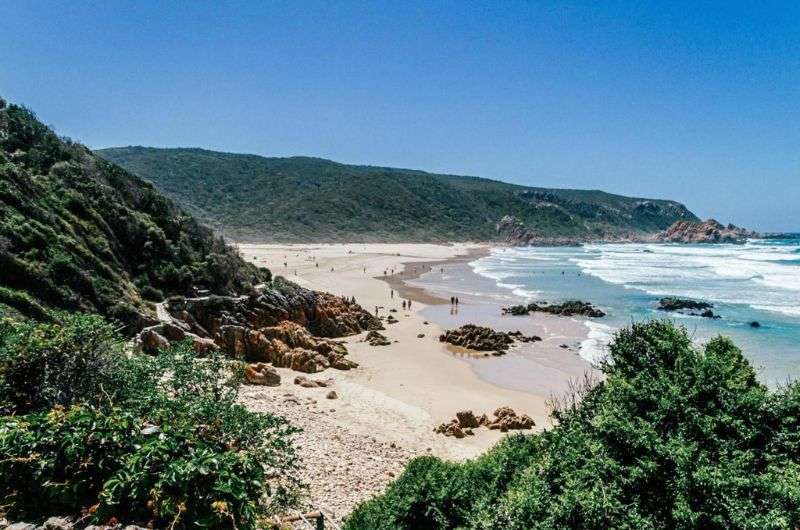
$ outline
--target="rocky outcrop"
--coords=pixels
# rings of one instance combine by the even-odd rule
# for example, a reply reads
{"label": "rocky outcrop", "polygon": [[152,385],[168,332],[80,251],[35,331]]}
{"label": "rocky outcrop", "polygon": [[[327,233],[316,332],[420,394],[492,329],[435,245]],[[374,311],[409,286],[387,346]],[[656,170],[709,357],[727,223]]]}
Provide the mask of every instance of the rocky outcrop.
{"label": "rocky outcrop", "polygon": [[536,336],[526,337],[520,331],[510,332],[499,332],[487,327],[478,326],[471,324],[467,324],[457,329],[445,331],[439,338],[440,342],[445,342],[472,350],[479,351],[492,351],[503,352],[507,350],[514,341],[527,342],[541,340],[541,338]]}
{"label": "rocky outcrop", "polygon": [[700,222],[686,221],[678,221],[656,236],[656,240],[660,242],[687,243],[734,243],[739,244],[744,243],[747,239],[759,237],[759,233],[730,224],[726,226],[713,219]]}
{"label": "rocky outcrop", "polygon": [[160,350],[167,349],[172,342],[178,342],[189,340],[192,344],[193,349],[200,355],[205,355],[210,351],[219,348],[214,340],[206,337],[202,337],[187,330],[187,326],[183,326],[178,322],[164,322],[144,329],[134,338],[134,343],[144,351],[149,354],[155,354]]}
{"label": "rocky outcrop", "polygon": [[528,228],[520,221],[511,215],[505,215],[496,225],[496,231],[502,238],[505,243],[514,246],[579,246],[586,241],[580,238],[560,237],[549,236],[539,231]]}
{"label": "rocky outcrop", "polygon": [[481,427],[486,427],[492,430],[498,430],[505,432],[512,430],[529,430],[535,426],[535,421],[525,414],[518,415],[511,407],[501,407],[494,411],[494,419],[489,419],[485,413],[477,417],[471,409],[456,413],[456,418],[447,423],[443,423],[435,428],[434,432],[448,436],[459,438],[474,434],[474,429]]}
{"label": "rocky outcrop", "polygon": [[239,297],[226,297],[216,296],[197,298],[174,297],[168,300],[165,308],[171,316],[188,324],[193,332],[201,336],[214,336],[223,325],[237,325],[254,329],[277,325],[281,321],[290,321],[300,324],[314,336],[334,338],[356,334],[366,330],[381,330],[382,326],[379,319],[364,310],[357,304],[349,300],[326,293],[312,291],[295,286],[283,287],[281,291],[274,289],[266,289],[251,296]]}
{"label": "rocky outcrop", "polygon": [[689,315],[716,319],[721,318],[712,311],[713,304],[707,302],[671,297],[660,298],[658,309],[665,311],[678,312]]}
{"label": "rocky outcrop", "polygon": [[558,304],[532,303],[525,305],[519,305],[503,308],[501,313],[518,316],[523,315],[527,315],[533,312],[542,312],[562,316],[571,316],[578,315],[596,318],[605,316],[604,312],[589,303],[578,300],[571,300]]}
{"label": "rocky outcrop", "polygon": [[319,293],[286,283],[281,285],[281,290],[268,289],[244,297],[226,297],[216,296],[196,298],[173,297],[164,303],[161,311],[162,323],[143,329],[134,341],[144,351],[150,353],[169,347],[171,343],[190,340],[195,350],[202,355],[213,349],[221,349],[231,357],[252,363],[266,363],[308,373],[318,372],[330,367],[345,370],[358,366],[347,358],[347,348],[331,338],[361,333],[366,330],[383,329],[379,320],[352,301],[326,293]]}

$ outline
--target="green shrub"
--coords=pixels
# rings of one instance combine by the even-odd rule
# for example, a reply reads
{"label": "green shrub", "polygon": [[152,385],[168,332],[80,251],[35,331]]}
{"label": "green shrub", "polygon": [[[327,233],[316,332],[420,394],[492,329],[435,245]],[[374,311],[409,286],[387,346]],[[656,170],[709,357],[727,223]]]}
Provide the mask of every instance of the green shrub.
{"label": "green shrub", "polygon": [[160,290],[150,285],[143,285],[140,290],[142,297],[148,300],[161,302],[164,298],[164,293]]}
{"label": "green shrub", "polygon": [[0,303],[4,303],[18,311],[23,315],[44,322],[51,320],[51,316],[47,310],[41,306],[38,302],[25,292],[7,288],[0,286]]}
{"label": "green shrub", "polygon": [[66,406],[81,402],[99,402],[110,399],[120,388],[120,365],[123,359],[122,352],[123,343],[110,324],[97,315],[58,314],[59,323],[41,324],[32,322],[16,323],[9,321],[0,322],[0,387],[4,391],[0,397],[0,413],[25,414],[32,411],[48,409],[57,405]]}
{"label": "green shrub", "polygon": [[[228,361],[215,352],[200,360],[187,342],[155,357],[126,354],[113,329],[99,317],[64,315],[61,323],[48,325],[3,322],[0,328],[0,390],[11,397],[4,406],[11,415],[0,419],[0,506],[11,518],[40,518],[57,513],[81,513],[87,510],[96,524],[112,520],[150,522],[156,527],[255,528],[259,518],[292,505],[300,485],[293,474],[299,462],[291,439],[296,430],[279,417],[250,412],[236,402],[242,379],[241,368],[232,371]],[[59,373],[52,373],[53,366],[60,366]]]}
{"label": "green shrub", "polygon": [[692,344],[685,330],[665,321],[636,324],[617,333],[607,362],[602,366],[606,379],[557,404],[553,414],[559,423],[549,431],[503,442],[476,460],[453,466],[429,458],[402,474],[384,495],[360,506],[347,521],[347,530],[420,528],[531,529],[577,528],[584,529],[627,528],[645,529],[678,528],[728,529],[797,528],[800,523],[800,385],[794,384],[772,393],[757,381],[755,371],[730,340],[718,337],[699,349]]}

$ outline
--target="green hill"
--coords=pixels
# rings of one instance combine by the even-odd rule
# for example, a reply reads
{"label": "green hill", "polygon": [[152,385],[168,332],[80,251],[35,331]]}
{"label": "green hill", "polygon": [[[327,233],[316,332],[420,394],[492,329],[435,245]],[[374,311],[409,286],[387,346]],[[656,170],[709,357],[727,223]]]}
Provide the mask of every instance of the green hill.
{"label": "green hill", "polygon": [[224,242],[165,197],[150,184],[97,156],[84,146],[59,137],[24,107],[8,104],[0,97],[0,278],[0,313],[18,313],[35,317],[46,317],[46,310],[52,308],[102,312],[126,320],[149,310],[145,299],[158,300],[166,295],[185,293],[198,286],[219,293],[239,292],[260,279],[261,272],[244,262]]}
{"label": "green hill", "polygon": [[533,188],[480,178],[426,173],[422,171],[342,164],[323,159],[303,157],[277,158],[225,153],[196,149],[163,149],[140,147],[123,147],[98,150],[99,155],[152,182],[186,209],[213,226],[223,228],[226,236],[240,240],[296,242],[330,242],[495,240],[499,238],[496,226],[502,217],[510,215],[522,222],[525,228],[546,237],[596,238],[657,232],[682,219],[697,219],[682,205],[673,201],[630,198],[598,191]]}

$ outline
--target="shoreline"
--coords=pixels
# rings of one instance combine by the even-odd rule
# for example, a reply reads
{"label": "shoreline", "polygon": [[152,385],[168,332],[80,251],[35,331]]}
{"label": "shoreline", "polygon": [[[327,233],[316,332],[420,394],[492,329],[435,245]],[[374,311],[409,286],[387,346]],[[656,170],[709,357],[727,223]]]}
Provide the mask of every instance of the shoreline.
{"label": "shoreline", "polygon": [[[461,263],[467,263],[476,259],[489,255],[492,247],[488,246],[483,246],[476,248],[471,248],[464,254],[442,260],[401,262],[401,271],[384,276],[378,276],[374,278],[385,282],[403,298],[427,305],[440,305],[447,304],[448,300],[435,294],[423,287],[412,285],[408,283],[437,268],[442,268]],[[412,270],[407,271],[408,267]]]}

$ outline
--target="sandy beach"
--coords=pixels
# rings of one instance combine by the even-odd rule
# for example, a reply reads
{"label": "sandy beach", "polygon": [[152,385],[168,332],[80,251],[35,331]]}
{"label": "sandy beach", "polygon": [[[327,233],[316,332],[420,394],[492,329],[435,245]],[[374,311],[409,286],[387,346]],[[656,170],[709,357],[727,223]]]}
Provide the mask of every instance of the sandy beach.
{"label": "sandy beach", "polygon": [[[526,356],[524,367],[516,354],[473,360],[437,340],[444,327],[429,315],[447,315],[449,296],[406,283],[429,271],[454,271],[489,250],[486,246],[471,244],[435,245],[429,244],[238,245],[243,257],[303,286],[354,298],[367,310],[393,316],[400,322],[388,325],[383,333],[392,343],[386,346],[369,346],[360,335],[343,339],[353,359],[360,367],[351,371],[327,370],[313,379],[334,379],[330,388],[303,388],[292,383],[296,372],[279,368],[283,380],[280,387],[247,387],[243,397],[250,408],[279,412],[306,431],[297,438],[306,466],[304,477],[311,485],[310,502],[341,518],[355,505],[382,490],[413,456],[428,454],[459,460],[479,455],[505,435],[482,427],[473,436],[457,439],[433,433],[434,427],[453,418],[461,409],[490,414],[500,406],[508,406],[533,418],[539,430],[549,425],[547,401],[551,393],[564,389],[568,379],[581,377],[589,365],[560,346],[565,340],[580,340],[586,329],[575,320],[541,316],[524,317],[505,327],[524,325],[524,331],[539,334],[545,340],[535,345],[537,354]],[[495,308],[464,299],[459,313],[445,318],[485,320],[497,326]],[[504,373],[518,378],[522,367],[525,376],[509,385]],[[402,310],[402,299],[412,299],[412,310]],[[325,399],[331,389],[337,393],[337,399]]]}

